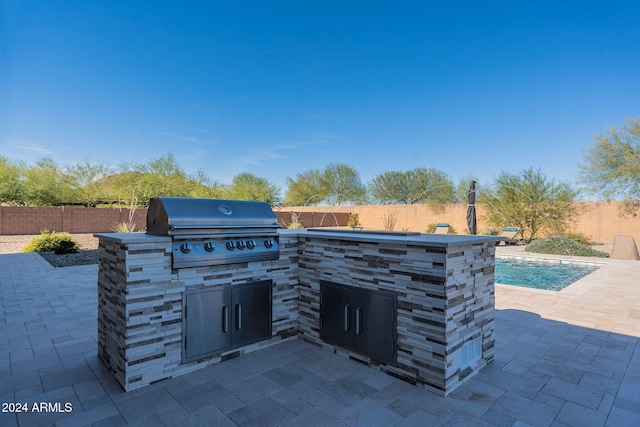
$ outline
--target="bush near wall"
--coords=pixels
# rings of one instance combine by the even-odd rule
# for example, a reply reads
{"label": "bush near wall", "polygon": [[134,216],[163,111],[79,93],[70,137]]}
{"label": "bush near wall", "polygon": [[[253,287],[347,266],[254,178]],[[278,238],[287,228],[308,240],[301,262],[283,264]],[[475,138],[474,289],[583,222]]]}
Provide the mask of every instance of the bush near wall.
{"label": "bush near wall", "polygon": [[77,244],[68,233],[58,233],[47,230],[42,230],[41,235],[35,238],[24,248],[23,252],[53,252],[58,255],[63,254],[75,253],[79,252],[79,248]]}

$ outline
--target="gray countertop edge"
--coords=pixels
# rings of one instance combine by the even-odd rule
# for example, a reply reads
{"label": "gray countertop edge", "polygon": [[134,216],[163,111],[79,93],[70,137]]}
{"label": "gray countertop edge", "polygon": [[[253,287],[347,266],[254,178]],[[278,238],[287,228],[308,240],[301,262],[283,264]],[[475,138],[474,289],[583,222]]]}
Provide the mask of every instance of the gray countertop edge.
{"label": "gray countertop edge", "polygon": [[[403,236],[392,234],[386,235],[382,231],[372,230],[367,234],[367,230],[357,231],[344,230],[328,231],[310,231],[306,229],[296,229],[294,230],[279,230],[278,234],[285,236],[294,236],[321,240],[324,239],[393,244],[399,245],[427,246],[443,248],[478,244],[496,243],[506,239],[496,236],[482,236],[447,234],[424,234]],[[141,233],[94,233],[94,237],[123,244],[171,242],[171,236],[152,235]]]}
{"label": "gray countertop edge", "polygon": [[94,233],[93,236],[97,238],[124,244],[141,243],[148,243],[171,242],[171,236],[150,235],[145,233],[137,232],[132,233]]}
{"label": "gray countertop edge", "polygon": [[330,231],[311,231],[307,229],[298,229],[294,230],[280,230],[279,233],[283,235],[290,234],[294,234],[300,237],[319,239],[331,239],[355,241],[384,243],[404,245],[408,244],[416,246],[449,247],[463,246],[471,244],[480,244],[497,243],[506,239],[502,237],[494,236],[481,236],[449,234],[426,234],[401,236],[392,234],[386,235],[382,232],[377,230],[372,230],[367,234],[367,230],[355,231],[348,230]]}

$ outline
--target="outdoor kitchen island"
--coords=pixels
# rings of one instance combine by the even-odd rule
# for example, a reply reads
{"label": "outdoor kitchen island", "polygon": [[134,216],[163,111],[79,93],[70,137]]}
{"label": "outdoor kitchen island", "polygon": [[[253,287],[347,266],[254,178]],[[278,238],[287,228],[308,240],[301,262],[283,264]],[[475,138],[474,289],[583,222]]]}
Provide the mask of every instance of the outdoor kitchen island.
{"label": "outdoor kitchen island", "polygon": [[[280,250],[279,259],[181,268],[173,268],[171,237],[137,233],[99,233],[98,322],[98,355],[127,392],[167,378],[174,377],[296,337],[323,347],[406,381],[446,396],[494,358],[494,260],[496,237],[487,236],[444,235],[325,229],[279,230],[276,235]],[[185,301],[188,296],[216,290],[234,290],[244,286],[266,282],[270,285],[271,334],[237,346],[227,346],[199,357],[185,357]],[[220,323],[216,314],[210,321]]]}

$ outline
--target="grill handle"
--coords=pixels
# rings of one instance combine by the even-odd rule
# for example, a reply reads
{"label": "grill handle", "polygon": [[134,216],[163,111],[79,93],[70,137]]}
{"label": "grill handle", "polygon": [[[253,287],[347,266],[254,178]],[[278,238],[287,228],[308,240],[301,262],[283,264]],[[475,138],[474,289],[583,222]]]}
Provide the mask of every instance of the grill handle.
{"label": "grill handle", "polygon": [[356,310],[356,329],[355,333],[358,335],[360,335],[362,331],[361,330],[361,321],[362,307],[357,307]]}

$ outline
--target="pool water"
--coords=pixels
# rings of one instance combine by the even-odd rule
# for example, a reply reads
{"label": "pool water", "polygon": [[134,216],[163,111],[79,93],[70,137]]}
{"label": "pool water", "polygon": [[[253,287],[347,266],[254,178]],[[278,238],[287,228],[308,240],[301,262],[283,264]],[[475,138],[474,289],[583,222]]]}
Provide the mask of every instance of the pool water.
{"label": "pool water", "polygon": [[598,269],[599,266],[582,263],[571,263],[549,262],[534,261],[496,258],[495,273],[495,283],[519,286],[546,290],[559,291],[583,277]]}

